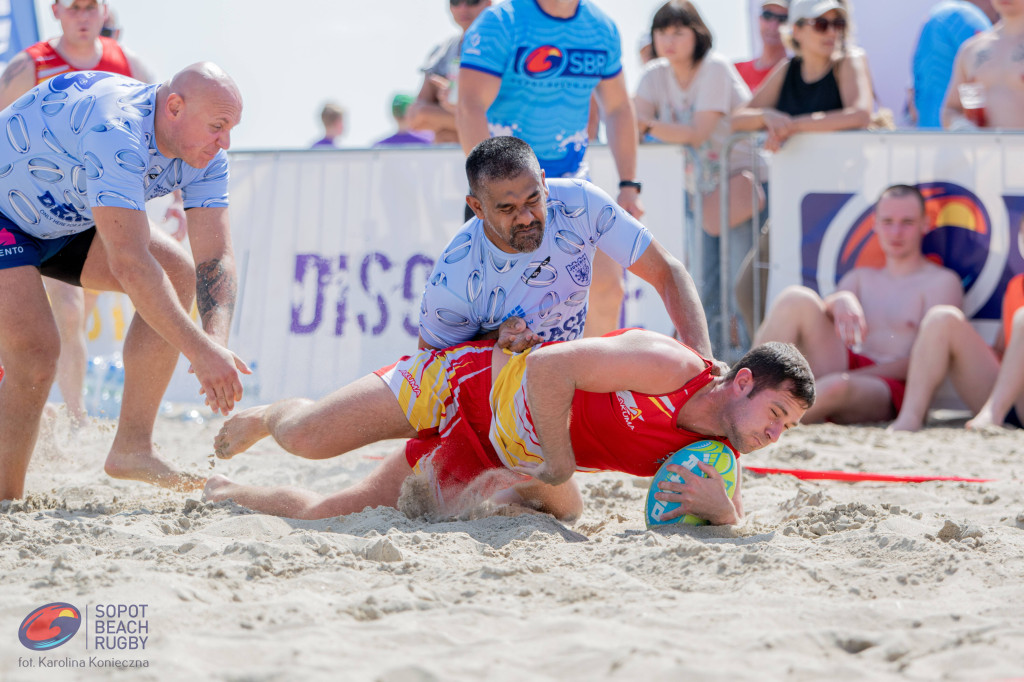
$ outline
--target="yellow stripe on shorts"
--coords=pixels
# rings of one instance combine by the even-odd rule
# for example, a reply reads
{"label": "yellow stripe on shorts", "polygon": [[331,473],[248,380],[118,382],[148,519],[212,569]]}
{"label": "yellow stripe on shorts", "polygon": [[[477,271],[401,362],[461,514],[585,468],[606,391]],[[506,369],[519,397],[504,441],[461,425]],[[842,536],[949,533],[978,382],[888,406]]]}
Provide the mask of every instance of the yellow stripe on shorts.
{"label": "yellow stripe on shorts", "polygon": [[543,463],[543,455],[532,424],[527,415],[526,384],[526,358],[533,348],[518,354],[513,354],[494,382],[490,398],[492,417],[490,432],[490,439],[499,457],[507,467],[514,467],[523,461]]}

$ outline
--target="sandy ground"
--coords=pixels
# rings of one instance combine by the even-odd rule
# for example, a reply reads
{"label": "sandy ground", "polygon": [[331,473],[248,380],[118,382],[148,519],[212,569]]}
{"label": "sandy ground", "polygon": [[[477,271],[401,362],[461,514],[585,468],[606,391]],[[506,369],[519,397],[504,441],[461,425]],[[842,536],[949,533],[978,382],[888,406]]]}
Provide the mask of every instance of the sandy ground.
{"label": "sandy ground", "polygon": [[[873,427],[799,427],[774,448],[742,458],[754,466],[990,477],[995,482],[905,484],[802,482],[787,476],[744,475],[745,522],[737,527],[645,531],[642,507],[648,481],[617,474],[578,474],[586,503],[586,514],[571,526],[542,515],[485,515],[472,519],[412,518],[395,509],[380,509],[314,523],[257,515],[229,503],[209,504],[191,496],[109,479],[101,471],[113,424],[100,422],[73,436],[60,420],[41,441],[30,468],[28,499],[2,505],[0,524],[0,679],[291,680],[638,680],[647,678],[713,680],[1008,680],[1024,674],[1024,432],[969,433],[953,425],[893,436]],[[289,457],[274,445],[263,442],[247,453],[212,470],[244,482],[296,484],[330,492],[360,479],[394,442],[322,463]],[[88,618],[72,641],[41,656],[21,646],[15,632],[32,609],[56,601],[72,603]],[[164,454],[183,466],[209,472],[207,456],[219,420],[199,424],[162,418],[157,433]],[[97,651],[98,623],[147,637],[144,650]],[[144,604],[146,618],[99,619],[96,610]],[[112,659],[146,668],[97,667]]]}

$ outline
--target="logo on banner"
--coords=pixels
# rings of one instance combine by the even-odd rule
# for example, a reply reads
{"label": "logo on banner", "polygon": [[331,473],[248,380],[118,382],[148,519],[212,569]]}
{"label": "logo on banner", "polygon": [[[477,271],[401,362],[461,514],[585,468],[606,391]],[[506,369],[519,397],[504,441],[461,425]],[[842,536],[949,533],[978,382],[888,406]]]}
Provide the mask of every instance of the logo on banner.
{"label": "logo on banner", "polygon": [[[925,207],[931,229],[924,236],[922,250],[930,260],[955,271],[961,278],[965,291],[969,290],[978,278],[987,260],[992,233],[990,218],[982,202],[970,191],[953,183],[936,182],[917,185],[925,198]],[[837,282],[848,272],[859,267],[880,267],[884,265],[885,258],[873,229],[875,220],[874,204],[862,212],[843,238],[836,261],[835,277]]]}

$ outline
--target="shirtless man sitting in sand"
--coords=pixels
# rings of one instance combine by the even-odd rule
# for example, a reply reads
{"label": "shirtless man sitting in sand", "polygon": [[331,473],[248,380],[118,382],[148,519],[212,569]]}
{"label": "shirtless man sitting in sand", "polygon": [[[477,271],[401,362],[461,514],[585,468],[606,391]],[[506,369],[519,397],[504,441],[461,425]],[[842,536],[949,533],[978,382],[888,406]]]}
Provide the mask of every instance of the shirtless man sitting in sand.
{"label": "shirtless man sitting in sand", "polygon": [[[215,440],[216,455],[229,459],[268,435],[289,452],[310,459],[327,459],[386,438],[412,438],[406,451],[389,456],[366,480],[328,497],[297,488],[239,485],[221,476],[211,476],[203,496],[210,501],[231,500],[260,512],[305,519],[326,518],[360,511],[369,506],[396,506],[404,480],[414,473],[429,473],[438,498],[458,492],[483,473],[504,468],[528,478],[513,477],[512,486],[497,493],[492,502],[521,504],[570,520],[582,512],[582,499],[571,477],[575,471],[611,470],[651,477],[671,451],[705,438],[728,440],[737,453],[751,452],[777,440],[814,403],[814,384],[809,365],[792,345],[774,343],[753,349],[724,377],[711,374],[712,363],[678,341],[648,330],[625,330],[598,338],[542,344],[517,355],[496,348],[494,340],[464,343],[442,351],[423,350],[346,386],[319,401],[293,399],[248,409],[226,421]],[[701,466],[709,479],[675,467],[687,484],[664,484],[657,498],[682,504],[671,517],[691,513],[719,524],[735,523],[743,515],[739,484],[731,501],[715,469]],[[429,452],[415,446],[418,439],[440,434],[440,446]]]}
{"label": "shirtless man sitting in sand", "polygon": [[[1021,420],[1024,415],[1024,274],[1018,274],[1010,280],[1004,293],[1002,313],[1002,329],[993,347],[988,345],[961,310],[950,306],[939,306],[928,312],[910,356],[906,398],[898,417],[888,428],[893,431],[917,431],[921,429],[938,386],[948,375],[957,393],[975,416],[964,425],[969,429],[981,429],[1005,425],[1023,428]],[[1024,241],[1024,220],[1020,226],[1020,238]]]}
{"label": "shirtless man sitting in sand", "polygon": [[929,225],[923,197],[917,187],[894,185],[883,192],[876,206],[874,230],[886,259],[883,268],[856,268],[842,278],[836,291],[823,299],[811,289],[800,286],[789,287],[781,293],[756,336],[755,344],[773,340],[796,344],[808,359],[817,381],[818,399],[802,420],[807,424],[829,420],[839,423],[861,423],[895,419],[901,405],[910,352],[923,317],[933,305],[946,304],[958,308],[964,299],[960,279],[953,271],[930,262],[920,248]]}

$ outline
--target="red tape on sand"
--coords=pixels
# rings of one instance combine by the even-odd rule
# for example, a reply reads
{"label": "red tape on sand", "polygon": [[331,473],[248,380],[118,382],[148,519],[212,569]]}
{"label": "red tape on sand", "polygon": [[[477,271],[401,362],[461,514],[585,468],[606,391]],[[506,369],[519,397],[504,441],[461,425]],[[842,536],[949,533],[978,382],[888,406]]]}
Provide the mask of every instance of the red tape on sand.
{"label": "red tape on sand", "polygon": [[912,476],[894,475],[866,472],[822,471],[795,469],[786,469],[755,467],[743,467],[753,473],[765,475],[779,474],[784,475],[790,475],[802,480],[830,480],[854,482],[862,481],[915,483],[934,481],[946,481],[979,483],[993,481],[994,479],[960,477],[956,476]]}

